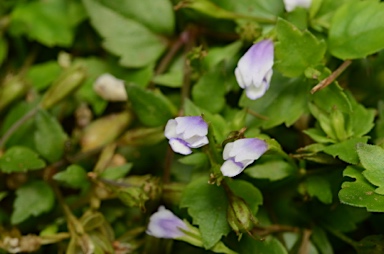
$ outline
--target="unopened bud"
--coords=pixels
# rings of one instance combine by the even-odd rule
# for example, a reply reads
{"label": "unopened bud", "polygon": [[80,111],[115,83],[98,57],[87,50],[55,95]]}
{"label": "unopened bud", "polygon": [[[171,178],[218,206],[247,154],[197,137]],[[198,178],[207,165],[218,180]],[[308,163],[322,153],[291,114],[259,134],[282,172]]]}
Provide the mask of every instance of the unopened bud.
{"label": "unopened bud", "polygon": [[125,88],[124,81],[116,78],[110,74],[106,73],[97,78],[93,85],[93,88],[96,93],[105,100],[110,101],[126,101],[127,99],[127,94]]}
{"label": "unopened bud", "polygon": [[250,209],[243,199],[234,195],[230,195],[230,203],[227,210],[227,220],[232,229],[236,232],[236,234],[242,233],[245,232],[249,232],[254,226],[255,221],[256,223],[256,219],[253,215]]}
{"label": "unopened bud", "polygon": [[154,145],[165,139],[164,132],[164,128],[162,127],[158,127],[156,128],[138,128],[130,130],[129,130],[124,134],[120,140],[120,143],[124,145],[139,146],[149,146]]}
{"label": "unopened bud", "polygon": [[117,114],[114,114],[103,117],[96,120],[89,124],[84,130],[84,132],[80,142],[81,143],[82,151],[87,151],[107,144],[115,140],[127,127],[132,121],[133,117],[132,113],[128,111]]}
{"label": "unopened bud", "polygon": [[79,65],[76,65],[69,68],[61,74],[57,80],[53,83],[49,89],[45,94],[41,102],[41,106],[46,109],[47,109],[54,105],[63,99],[77,89],[82,83],[86,77],[86,72],[83,66]]}
{"label": "unopened bud", "polygon": [[4,82],[0,88],[0,111],[2,110],[11,103],[15,100],[22,96],[27,90],[28,87],[27,87],[26,83],[21,80],[18,76],[8,76],[4,81]]}

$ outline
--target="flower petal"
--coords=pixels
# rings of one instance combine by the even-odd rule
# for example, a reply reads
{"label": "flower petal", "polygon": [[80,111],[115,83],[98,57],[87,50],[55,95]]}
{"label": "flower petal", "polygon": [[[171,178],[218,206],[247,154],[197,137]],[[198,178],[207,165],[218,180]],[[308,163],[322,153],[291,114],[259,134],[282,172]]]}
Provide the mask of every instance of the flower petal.
{"label": "flower petal", "polygon": [[203,146],[209,143],[208,138],[205,136],[201,137],[199,136],[195,136],[185,140],[189,145],[188,146],[192,148],[198,148]]}
{"label": "flower petal", "polygon": [[291,12],[292,11],[297,7],[302,7],[308,9],[310,7],[312,0],[283,0],[284,2],[285,8],[287,12]]}
{"label": "flower petal", "polygon": [[170,211],[164,208],[164,206],[160,206],[157,212],[152,215],[150,219],[146,233],[155,237],[160,238],[172,238],[170,239],[178,238],[184,236],[184,233],[180,229],[187,230],[187,226],[181,219],[176,216]]}
{"label": "flower petal", "polygon": [[178,134],[182,134],[184,139],[186,139],[190,138],[194,136],[206,136],[208,132],[208,126],[201,116],[191,116],[189,117],[178,117],[175,119],[177,123],[176,132]]}
{"label": "flower petal", "polygon": [[241,139],[237,140],[234,142],[234,146],[230,154],[231,157],[235,157],[235,161],[238,162],[242,162],[248,160],[253,160],[251,161],[258,159],[261,155],[265,153],[268,147],[265,141],[255,138],[244,138],[246,139]]}
{"label": "flower petal", "polygon": [[223,151],[223,159],[226,160],[230,158],[231,157],[230,154],[233,148],[234,144],[234,142],[230,142],[226,144]]}
{"label": "flower petal", "polygon": [[169,119],[167,123],[165,129],[164,134],[168,139],[177,138],[178,136],[176,132],[177,122],[173,119]]}
{"label": "flower petal", "polygon": [[173,151],[180,154],[187,155],[192,153],[192,151],[186,142],[181,139],[177,138],[173,138],[169,140],[169,143]]}
{"label": "flower petal", "polygon": [[220,169],[222,173],[224,176],[233,177],[239,174],[243,171],[245,167],[240,163],[237,163],[235,162],[231,159],[229,159],[224,162]]}

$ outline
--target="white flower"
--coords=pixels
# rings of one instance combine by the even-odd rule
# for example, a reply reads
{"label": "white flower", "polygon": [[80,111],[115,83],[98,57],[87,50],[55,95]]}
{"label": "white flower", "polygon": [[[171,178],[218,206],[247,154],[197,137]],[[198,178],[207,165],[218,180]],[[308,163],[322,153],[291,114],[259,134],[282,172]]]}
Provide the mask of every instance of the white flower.
{"label": "white flower", "polygon": [[150,220],[147,228],[146,233],[152,236],[159,238],[167,238],[172,239],[179,238],[185,235],[181,229],[188,230],[187,226],[181,219],[174,215],[171,211],[166,209],[164,206],[160,206],[157,212],[153,214],[150,218]]}
{"label": "white flower", "polygon": [[165,136],[169,139],[169,143],[174,152],[176,152],[185,155],[191,154],[192,152],[191,148],[196,148],[201,147],[205,145],[209,142],[206,136],[208,132],[208,124],[203,120],[201,116],[190,116],[188,117],[178,117],[174,119],[169,120],[165,128]]}
{"label": "white flower", "polygon": [[116,78],[110,74],[106,73],[97,78],[93,85],[94,90],[99,96],[108,101],[126,101],[127,99],[127,95],[124,84],[124,81]]}
{"label": "white flower", "polygon": [[238,83],[241,88],[245,89],[247,97],[253,100],[257,99],[263,96],[268,89],[271,79],[273,72],[272,68],[274,61],[274,46],[272,40],[263,40],[256,44],[255,44],[241,57],[235,70],[235,75]]}
{"label": "white flower", "polygon": [[245,139],[240,139],[233,142],[227,143],[224,149],[223,154],[223,158],[225,161],[221,167],[221,171],[224,176],[233,177],[241,173],[247,166],[251,164],[267,151],[268,146],[265,141],[255,138],[243,138]]}
{"label": "white flower", "polygon": [[297,7],[302,7],[308,9],[310,7],[312,0],[283,0],[284,2],[285,8],[287,12],[291,12],[292,11]]}

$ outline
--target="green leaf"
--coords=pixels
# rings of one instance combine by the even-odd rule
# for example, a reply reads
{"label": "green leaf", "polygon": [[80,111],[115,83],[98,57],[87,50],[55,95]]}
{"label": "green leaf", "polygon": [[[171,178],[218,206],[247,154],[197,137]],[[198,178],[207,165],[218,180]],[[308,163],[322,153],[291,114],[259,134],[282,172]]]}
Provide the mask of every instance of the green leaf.
{"label": "green leaf", "polygon": [[188,209],[188,212],[193,219],[194,224],[198,225],[203,239],[203,244],[206,249],[210,249],[220,240],[222,236],[227,234],[230,230],[226,216],[228,204],[227,196],[223,188],[213,185],[208,184],[208,179],[204,177],[191,182],[184,191],[180,205],[180,207]]}
{"label": "green leaf", "polygon": [[126,163],[126,164],[119,166],[113,167],[109,167],[104,170],[100,175],[101,178],[111,180],[116,180],[121,178],[125,176],[131,169],[133,165],[132,163]]}
{"label": "green leaf", "polygon": [[359,162],[359,158],[356,150],[357,148],[357,144],[360,143],[367,143],[367,142],[369,138],[367,137],[363,137],[359,138],[353,138],[328,146],[323,149],[324,152],[334,157],[338,157],[339,159],[351,164],[358,164]]}
{"label": "green leaf", "polygon": [[249,107],[249,109],[265,117],[266,118],[259,118],[249,115],[248,120],[249,124],[256,127],[263,127],[265,130],[283,123],[288,126],[292,125],[301,115],[307,111],[307,91],[308,83],[303,79],[287,79],[276,73],[274,73],[269,89],[263,97],[254,101],[249,99],[243,94],[240,100],[240,107]]}
{"label": "green leaf", "polygon": [[311,176],[306,179],[304,183],[307,191],[310,196],[313,197],[317,197],[322,203],[327,204],[331,204],[332,202],[332,194],[330,182],[327,181],[327,179],[320,176]]}
{"label": "green leaf", "polygon": [[22,186],[16,191],[16,198],[14,204],[14,209],[11,218],[11,224],[19,224],[27,219],[32,216],[38,216],[44,213],[49,211],[53,208],[54,202],[54,194],[52,190],[48,184],[42,181],[35,181]]}
{"label": "green leaf", "polygon": [[209,165],[209,161],[208,156],[204,153],[194,152],[193,154],[186,156],[184,156],[177,161],[181,162],[183,164],[197,167],[201,167]]}
{"label": "green leaf", "polygon": [[318,227],[314,227],[312,231],[311,238],[311,240],[318,250],[320,254],[332,254],[334,253],[333,250],[331,243],[329,241],[325,231],[322,228]]}
{"label": "green leaf", "polygon": [[323,89],[313,94],[309,99],[318,107],[322,110],[329,113],[336,107],[339,110],[346,113],[350,113],[353,110],[351,101],[347,95],[339,85],[334,83],[335,84],[330,85]]}
{"label": "green leaf", "polygon": [[339,193],[339,198],[342,203],[353,206],[360,207],[364,207],[370,212],[384,212],[384,195],[377,194],[373,185],[365,179],[362,173],[363,169],[359,167],[353,166],[349,166],[344,170],[343,175],[354,179],[356,180],[352,182],[343,182],[341,189]]}
{"label": "green leaf", "polygon": [[378,187],[375,192],[379,194],[384,195],[384,149],[378,146],[359,143],[357,147],[357,151],[360,161],[362,165],[365,169],[363,173],[364,177],[372,184]]}
{"label": "green leaf", "polygon": [[384,235],[370,235],[366,237],[365,237],[354,246],[356,248],[357,254],[380,254],[384,253]]}
{"label": "green leaf", "polygon": [[165,40],[156,35],[143,25],[112,10],[94,0],[83,0],[84,5],[89,15],[93,26],[104,39],[103,46],[112,53],[120,57],[120,64],[127,67],[142,67],[155,62],[165,49],[167,44]]}
{"label": "green leaf", "polygon": [[288,254],[288,252],[285,248],[281,242],[274,237],[272,236],[268,236],[264,239],[262,241],[258,240],[256,240],[246,235],[244,235],[241,240],[240,244],[239,245],[240,249],[240,253],[243,254],[255,253],[255,250],[257,250],[257,253],[264,254]]}
{"label": "green leaf", "polygon": [[235,195],[240,197],[245,201],[252,212],[254,216],[255,215],[257,214],[259,206],[263,204],[263,198],[262,194],[259,189],[250,183],[246,181],[240,180],[233,180],[235,181],[230,181],[229,180],[228,185]]}
{"label": "green leaf", "polygon": [[40,91],[47,88],[59,75],[61,71],[61,69],[59,65],[56,61],[50,61],[35,65],[34,65],[28,70],[26,78],[38,91]]}
{"label": "green leaf", "polygon": [[68,166],[65,170],[58,173],[53,176],[53,180],[54,179],[70,187],[75,188],[82,188],[89,185],[87,174],[87,172],[80,166],[75,164],[71,164],[73,165]]}
{"label": "green leaf", "polygon": [[352,106],[352,114],[349,114],[349,118],[350,120],[348,128],[350,128],[354,137],[360,137],[368,133],[374,126],[374,121],[376,113],[375,110],[366,108],[362,105],[358,103],[351,93],[347,93],[348,96]]}
{"label": "green leaf", "polygon": [[153,78],[153,82],[159,85],[165,86],[167,87],[178,88],[182,86],[183,80],[183,75],[182,71],[171,71],[160,75],[158,75]]}
{"label": "green leaf", "polygon": [[34,135],[35,145],[38,152],[45,158],[52,163],[59,160],[62,156],[64,152],[65,147],[65,143],[68,138],[66,134],[57,120],[53,117],[46,111],[41,109],[37,113],[35,118],[35,122],[37,129]]}
{"label": "green leaf", "polygon": [[223,75],[215,69],[214,71],[208,72],[202,76],[199,80],[193,87],[192,92],[192,96],[195,103],[199,107],[207,110],[212,113],[219,113],[224,107],[226,102],[224,97],[225,93],[225,84],[224,86],[225,81]]}
{"label": "green leaf", "polygon": [[279,158],[275,160],[271,159],[270,161],[269,159],[263,160],[265,159],[260,159],[256,164],[245,169],[244,173],[248,175],[253,178],[260,179],[268,179],[271,181],[275,181],[283,179],[287,177],[296,173],[296,169],[290,164],[280,158]]}
{"label": "green leaf", "polygon": [[144,25],[148,28],[154,32],[164,34],[171,35],[173,32],[175,24],[173,7],[171,1],[167,0],[158,0],[154,1],[150,0],[143,0],[139,1],[135,0],[116,0],[112,1],[106,0],[99,0],[99,2],[125,17],[136,21]]}
{"label": "green leaf", "polygon": [[65,0],[40,0],[20,4],[14,9],[11,15],[11,32],[15,34],[25,34],[30,38],[36,40],[45,45],[50,47],[55,46],[62,46],[67,47],[71,45],[74,38],[74,25],[67,21],[72,19],[69,12],[70,4]]}
{"label": "green leaf", "polygon": [[32,150],[28,148],[19,146],[13,146],[12,148],[8,149],[5,153],[0,159],[0,170],[5,173],[20,172],[24,172],[29,170],[33,170],[40,169],[46,166],[45,162],[39,158],[38,154]]}
{"label": "green leaf", "polygon": [[296,77],[302,74],[309,67],[317,65],[323,58],[325,53],[326,47],[324,41],[318,39],[308,31],[306,30],[302,32],[296,27],[283,19],[279,19],[276,26],[277,37],[279,41],[275,45],[275,52],[277,60],[275,64],[276,69],[286,76],[291,77]]}
{"label": "green leaf", "polygon": [[242,45],[241,41],[236,41],[223,47],[214,47],[209,49],[207,56],[203,59],[203,63],[205,67],[209,70],[213,69],[219,64],[224,61],[229,61],[233,59],[240,50]]}
{"label": "green leaf", "polygon": [[352,59],[363,58],[384,48],[384,25],[382,18],[384,15],[384,4],[376,1],[363,1],[359,2],[349,2],[340,7],[335,13],[333,17],[329,31],[329,42],[328,44],[331,54],[342,59]]}
{"label": "green leaf", "polygon": [[130,83],[127,87],[127,91],[129,99],[132,104],[133,109],[141,122],[145,125],[151,127],[155,127],[165,125],[169,119],[173,118],[174,113],[175,110],[168,99],[159,91],[153,91],[147,90],[139,86]]}

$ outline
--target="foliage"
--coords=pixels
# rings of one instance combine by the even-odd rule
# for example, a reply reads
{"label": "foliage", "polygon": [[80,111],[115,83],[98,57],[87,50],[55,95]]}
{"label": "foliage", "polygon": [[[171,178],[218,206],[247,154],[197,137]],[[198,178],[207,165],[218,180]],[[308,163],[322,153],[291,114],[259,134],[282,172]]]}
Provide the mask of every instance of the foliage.
{"label": "foliage", "polygon": [[[384,232],[384,109],[382,100],[384,93],[384,2],[372,0],[312,0],[309,8],[298,7],[288,12],[282,0],[41,0],[0,1],[0,253],[207,253],[312,253],[382,253]],[[239,84],[235,72],[238,61],[252,45],[264,40],[274,41],[274,60],[272,80],[262,79],[263,87],[270,87],[261,98],[250,100]],[[182,116],[200,116],[208,123],[207,146],[192,149],[194,153],[184,156],[174,153],[164,137],[164,130],[168,120]],[[220,170],[224,162],[223,153],[225,145],[243,138],[257,138],[268,145],[268,151],[234,178],[225,177]],[[150,216],[164,205],[185,223],[184,236],[178,239],[158,239],[145,233]],[[106,72],[125,82],[126,101],[106,101],[93,86],[96,79]],[[252,73],[242,70],[242,79],[270,71],[250,68]],[[255,89],[255,80],[249,79],[247,87]]]}

